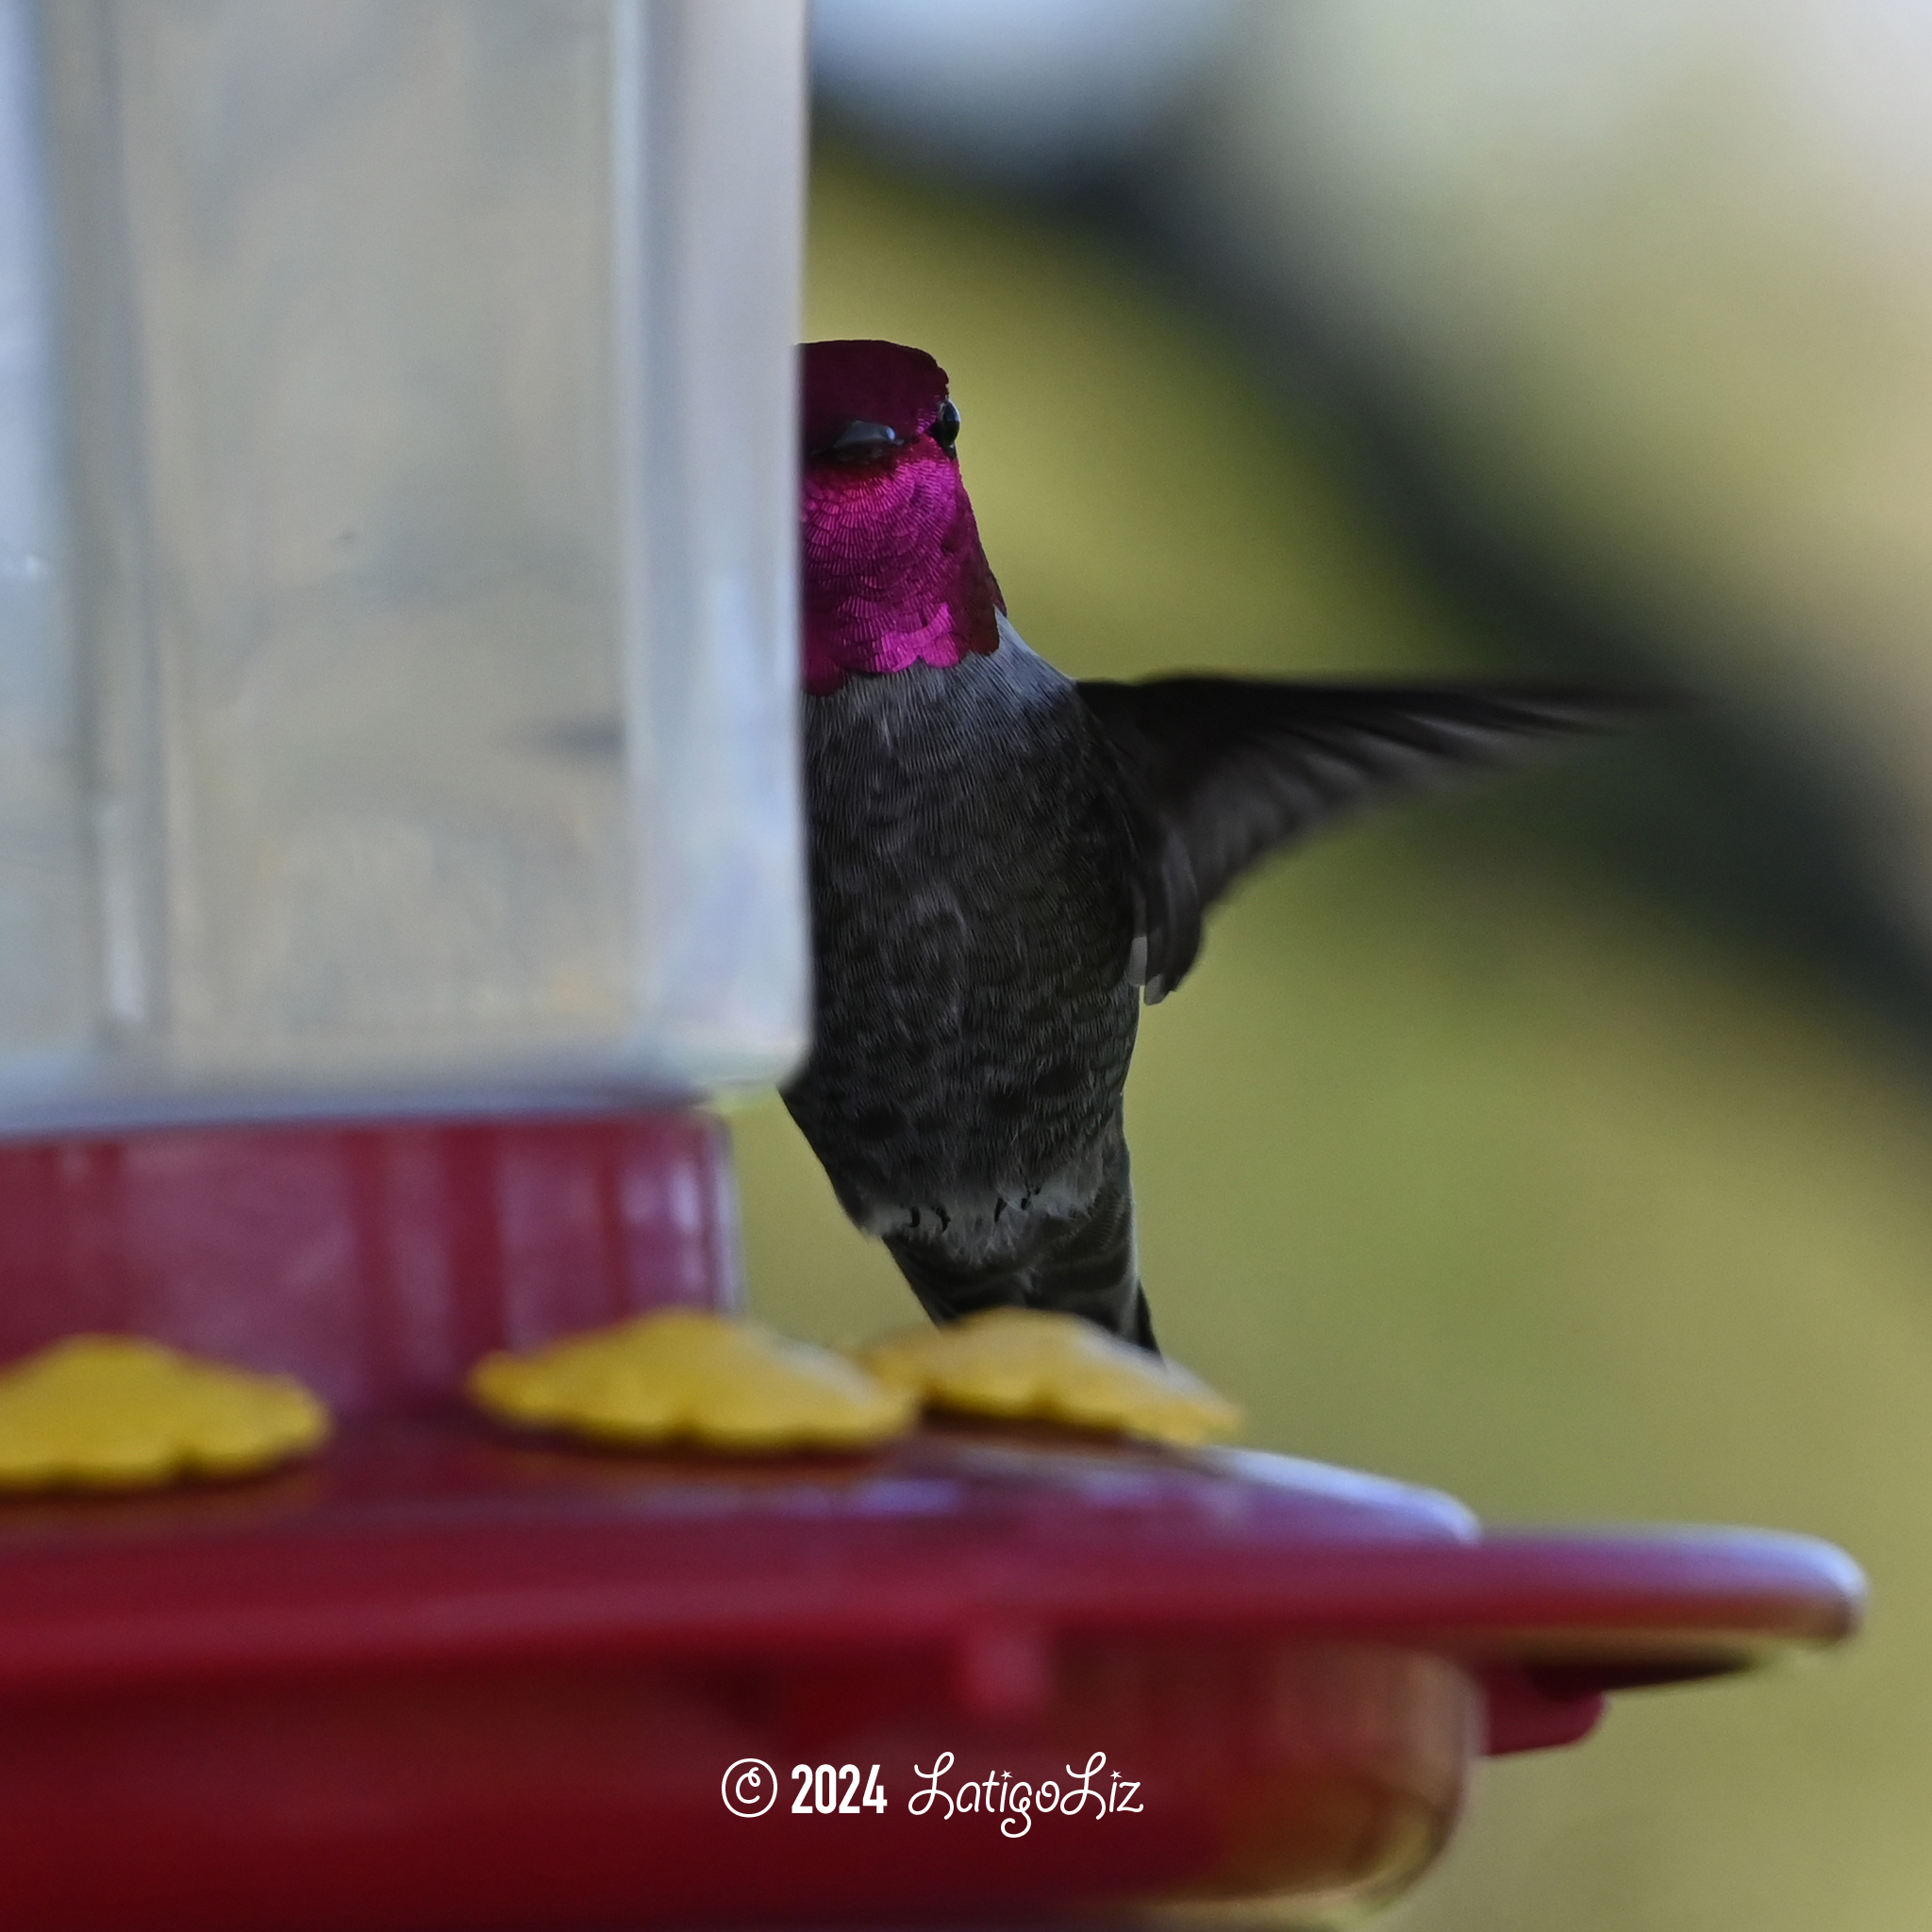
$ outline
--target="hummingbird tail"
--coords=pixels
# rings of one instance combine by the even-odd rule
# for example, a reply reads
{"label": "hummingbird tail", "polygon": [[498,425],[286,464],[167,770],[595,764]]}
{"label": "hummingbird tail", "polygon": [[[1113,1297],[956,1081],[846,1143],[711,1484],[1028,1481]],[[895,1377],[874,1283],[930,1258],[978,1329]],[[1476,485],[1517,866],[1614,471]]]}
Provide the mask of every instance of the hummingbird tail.
{"label": "hummingbird tail", "polygon": [[995,1307],[1023,1307],[1078,1315],[1108,1333],[1158,1355],[1149,1306],[1139,1277],[1129,1166],[1124,1138],[1116,1130],[1097,1192],[1083,1212],[1065,1218],[1041,1221],[1038,1238],[992,1264],[979,1264],[905,1234],[887,1236],[886,1244],[929,1318],[941,1325]]}

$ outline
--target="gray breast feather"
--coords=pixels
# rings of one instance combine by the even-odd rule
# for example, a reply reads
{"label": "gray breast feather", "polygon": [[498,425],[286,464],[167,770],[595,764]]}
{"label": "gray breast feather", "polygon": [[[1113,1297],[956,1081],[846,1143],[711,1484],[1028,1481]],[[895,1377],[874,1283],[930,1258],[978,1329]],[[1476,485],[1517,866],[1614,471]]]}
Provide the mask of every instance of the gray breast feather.
{"label": "gray breast feather", "polygon": [[854,1219],[882,1233],[917,1212],[1000,1230],[1021,1198],[1075,1205],[1094,1146],[1112,1127],[1134,1037],[1136,997],[1124,979],[1133,916],[1124,849],[1089,717],[1072,683],[1028,650],[1008,627],[999,651],[943,670],[921,666],[884,677],[859,677],[806,706],[818,1024],[814,1056],[786,1096]]}

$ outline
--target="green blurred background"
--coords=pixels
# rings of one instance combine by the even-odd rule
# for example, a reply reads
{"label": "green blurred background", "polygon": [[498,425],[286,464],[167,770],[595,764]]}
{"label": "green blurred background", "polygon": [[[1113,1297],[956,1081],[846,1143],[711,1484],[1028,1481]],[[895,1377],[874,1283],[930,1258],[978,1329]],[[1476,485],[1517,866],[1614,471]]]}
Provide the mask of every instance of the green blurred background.
{"label": "green blurred background", "polygon": [[[1201,968],[1144,1025],[1127,1098],[1146,1275],[1166,1347],[1245,1404],[1252,1442],[1439,1485],[1503,1522],[1706,1521],[1795,1528],[1838,1541],[1870,1569],[1876,1609],[1852,1651],[1764,1679],[1624,1699],[1587,1747],[1488,1766],[1464,1831],[1441,1869],[1388,1922],[1408,1932],[1890,1932],[1932,1918],[1932,1110],[1920,1032],[1815,955],[1704,908],[1618,831],[1624,796],[1647,797],[1655,844],[1661,753],[1633,744],[1368,823],[1265,872],[1215,918]],[[960,449],[985,541],[1016,623],[1035,647],[1074,675],[1135,675],[1185,665],[1291,673],[1485,670],[1523,656],[1403,533],[1340,412],[1274,383],[1232,324],[1091,221],[908,180],[905,170],[834,145],[814,166],[806,334],[882,336],[929,347],[948,369],[966,421]],[[885,1255],[846,1226],[810,1154],[774,1100],[735,1117],[754,1306],[791,1333],[835,1341],[905,1322],[917,1312]],[[1663,811],[1697,812],[1706,777]]]}

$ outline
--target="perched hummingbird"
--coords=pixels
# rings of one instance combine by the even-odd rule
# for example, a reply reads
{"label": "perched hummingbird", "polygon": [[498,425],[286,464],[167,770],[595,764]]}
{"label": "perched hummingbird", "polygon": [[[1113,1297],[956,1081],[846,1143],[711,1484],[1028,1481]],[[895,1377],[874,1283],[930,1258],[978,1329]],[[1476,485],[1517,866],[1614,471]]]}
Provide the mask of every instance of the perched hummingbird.
{"label": "perched hummingbird", "polygon": [[1070,679],[1030,650],[1012,627],[982,549],[957,457],[960,416],[930,355],[881,341],[814,342],[804,349],[803,575],[805,758],[816,989],[815,1048],[784,1097],[853,1222],[885,1242],[928,1315],[941,1324],[1000,1304],[1073,1312],[1151,1350],[1156,1342],[1137,1263],[1123,1095],[1142,998],[1152,1005],[1177,986],[1197,958],[1205,911],[1257,860],[1346,812],[1612,723],[1625,707],[1588,692],[1520,686],[1347,684],[1187,675],[1131,684]]}

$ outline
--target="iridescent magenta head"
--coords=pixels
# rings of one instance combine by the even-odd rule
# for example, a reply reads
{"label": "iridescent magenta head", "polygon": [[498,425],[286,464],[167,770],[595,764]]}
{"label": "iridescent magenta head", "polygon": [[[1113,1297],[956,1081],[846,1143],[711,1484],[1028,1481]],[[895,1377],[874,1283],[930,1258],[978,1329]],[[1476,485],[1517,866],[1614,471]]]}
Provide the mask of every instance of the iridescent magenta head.
{"label": "iridescent magenta head", "polygon": [[996,611],[1005,608],[985,558],[953,448],[959,417],[947,399],[946,374],[928,354],[881,341],[841,341],[806,344],[803,353],[804,475],[802,502],[804,667],[806,691],[825,695],[856,673],[885,675],[923,662],[941,668],[998,648]]}

